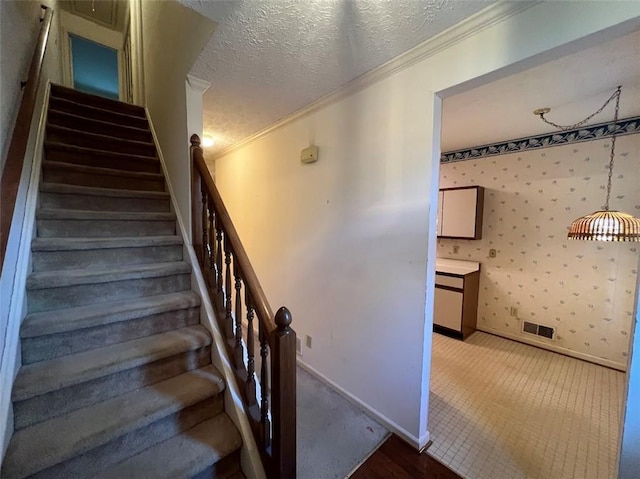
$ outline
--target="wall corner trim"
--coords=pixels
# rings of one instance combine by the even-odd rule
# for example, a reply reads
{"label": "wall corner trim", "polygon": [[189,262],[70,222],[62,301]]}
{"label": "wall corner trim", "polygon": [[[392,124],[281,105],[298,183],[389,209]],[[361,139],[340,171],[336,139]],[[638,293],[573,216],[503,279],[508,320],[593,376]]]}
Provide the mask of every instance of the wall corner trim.
{"label": "wall corner trim", "polygon": [[203,94],[211,87],[211,83],[207,81],[194,76],[188,73],[187,77],[187,81],[190,87],[199,92]]}
{"label": "wall corner trim", "polygon": [[542,2],[541,0],[527,0],[516,2],[497,2],[411,49],[374,69],[354,79],[330,93],[257,132],[223,149],[212,156],[213,161],[260,138],[281,127],[312,114],[377,82],[413,65],[481,31],[520,13]]}

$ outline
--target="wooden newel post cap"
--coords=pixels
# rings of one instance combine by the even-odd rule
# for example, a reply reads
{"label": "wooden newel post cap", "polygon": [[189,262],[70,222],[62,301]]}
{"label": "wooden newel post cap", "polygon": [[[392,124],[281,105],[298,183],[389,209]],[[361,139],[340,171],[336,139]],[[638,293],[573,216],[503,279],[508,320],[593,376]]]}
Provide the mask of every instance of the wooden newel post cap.
{"label": "wooden newel post cap", "polygon": [[275,322],[279,330],[288,329],[288,328],[292,321],[292,316],[289,310],[285,306],[278,309],[275,315]]}
{"label": "wooden newel post cap", "polygon": [[198,135],[197,134],[193,134],[190,138],[190,140],[192,147],[200,147],[201,143],[201,141]]}

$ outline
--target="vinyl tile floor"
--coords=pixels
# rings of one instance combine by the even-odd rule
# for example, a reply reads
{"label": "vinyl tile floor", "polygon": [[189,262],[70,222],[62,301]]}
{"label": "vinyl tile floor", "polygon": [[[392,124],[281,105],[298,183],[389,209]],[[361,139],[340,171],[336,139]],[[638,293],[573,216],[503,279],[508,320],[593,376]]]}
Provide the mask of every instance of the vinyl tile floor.
{"label": "vinyl tile floor", "polygon": [[429,416],[429,429],[433,443],[426,452],[466,479],[504,479],[531,478],[558,479],[606,479],[616,477],[619,433],[625,378],[624,373],[478,331],[463,342],[434,333],[433,343]]}

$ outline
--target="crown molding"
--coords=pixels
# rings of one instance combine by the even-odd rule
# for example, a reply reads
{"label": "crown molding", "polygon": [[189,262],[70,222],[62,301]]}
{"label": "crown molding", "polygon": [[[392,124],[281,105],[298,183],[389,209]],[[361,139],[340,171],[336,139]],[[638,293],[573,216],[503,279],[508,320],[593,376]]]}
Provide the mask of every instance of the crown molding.
{"label": "crown molding", "polygon": [[402,54],[352,80],[339,88],[265,128],[213,154],[211,162],[262,137],[292,122],[303,118],[359,91],[366,87],[413,65],[477,33],[524,11],[542,2],[541,0],[533,0],[510,2],[501,0]]}

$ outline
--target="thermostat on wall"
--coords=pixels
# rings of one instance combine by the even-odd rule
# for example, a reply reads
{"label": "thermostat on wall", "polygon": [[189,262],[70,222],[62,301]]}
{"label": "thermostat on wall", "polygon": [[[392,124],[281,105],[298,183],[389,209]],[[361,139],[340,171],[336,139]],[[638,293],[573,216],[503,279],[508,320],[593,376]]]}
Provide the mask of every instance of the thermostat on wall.
{"label": "thermostat on wall", "polygon": [[302,150],[300,158],[302,163],[312,163],[318,160],[318,146],[311,146]]}

